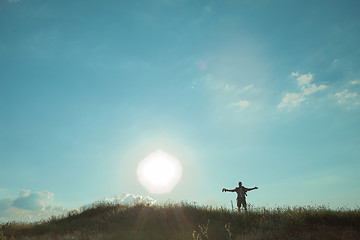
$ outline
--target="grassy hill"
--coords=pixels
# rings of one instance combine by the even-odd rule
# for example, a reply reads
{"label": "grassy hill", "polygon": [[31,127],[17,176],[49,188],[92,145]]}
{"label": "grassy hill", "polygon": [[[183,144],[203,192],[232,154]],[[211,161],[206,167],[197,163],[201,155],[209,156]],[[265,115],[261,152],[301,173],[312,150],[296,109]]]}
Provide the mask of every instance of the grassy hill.
{"label": "grassy hill", "polygon": [[33,240],[52,239],[57,240],[90,239],[96,240],[101,239],[115,240],[124,239],[165,239],[198,239],[240,239],[244,240],[267,239],[352,239],[360,239],[360,210],[340,210],[336,211],[321,207],[313,208],[302,208],[254,209],[248,212],[239,214],[225,209],[214,209],[207,207],[200,207],[194,204],[181,203],[163,206],[149,206],[145,205],[125,206],[118,204],[98,203],[78,211],[73,211],[62,217],[54,217],[45,221],[34,223],[8,223],[1,225],[0,234],[0,240],[20,239]]}

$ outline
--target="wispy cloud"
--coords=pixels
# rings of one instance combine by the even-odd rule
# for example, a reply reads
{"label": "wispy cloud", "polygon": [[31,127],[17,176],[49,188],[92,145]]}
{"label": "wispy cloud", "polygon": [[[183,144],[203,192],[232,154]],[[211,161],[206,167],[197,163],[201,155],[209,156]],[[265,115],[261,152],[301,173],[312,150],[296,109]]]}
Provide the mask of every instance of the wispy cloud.
{"label": "wispy cloud", "polygon": [[243,108],[247,108],[250,104],[251,103],[247,100],[240,100],[240,101],[232,103],[231,105],[230,103],[230,107]]}
{"label": "wispy cloud", "polygon": [[357,79],[350,82],[352,83],[350,84],[355,85],[360,85],[360,79]]}
{"label": "wispy cloud", "polygon": [[254,86],[254,84],[251,84],[247,86],[242,89],[242,91],[247,91],[253,88]]}
{"label": "wispy cloud", "polygon": [[207,67],[207,62],[205,61],[200,61],[197,63],[199,70],[205,71],[203,70],[206,70],[208,66]]}
{"label": "wispy cloud", "polygon": [[224,88],[226,91],[233,91],[235,88],[235,86],[230,84],[226,84]]}
{"label": "wispy cloud", "polygon": [[334,184],[338,184],[343,183],[345,179],[343,177],[336,175],[325,175],[323,176],[318,177],[311,179],[310,179],[304,182],[307,185],[309,185],[313,187],[315,186],[318,187],[322,186],[323,187],[328,185],[329,186],[334,186]]}
{"label": "wispy cloud", "polygon": [[216,83],[214,78],[212,74],[207,74],[203,76],[202,76],[199,81],[200,82],[204,83],[207,87],[214,88],[218,88],[219,85],[215,85],[215,83]]}
{"label": "wispy cloud", "polygon": [[254,83],[244,86],[239,86],[216,77],[212,74],[209,73],[201,77],[199,82],[201,82],[205,84],[209,89],[220,92],[232,92],[235,94],[240,94],[248,91],[252,91],[258,93],[259,91],[260,90],[256,90],[254,86],[255,86]]}
{"label": "wispy cloud", "polygon": [[353,79],[355,80],[350,81],[344,86],[336,91],[332,96],[333,99],[335,99],[336,103],[343,106],[348,109],[351,109],[360,106],[360,100],[359,91],[360,79]]}
{"label": "wispy cloud", "polygon": [[54,194],[48,191],[38,192],[32,192],[29,190],[24,190],[19,192],[15,198],[8,198],[0,200],[0,221],[36,221],[47,218],[54,215],[60,215],[65,213],[66,209],[60,206],[53,206],[52,204],[53,196]]}
{"label": "wispy cloud", "polygon": [[223,100],[223,105],[232,108],[244,109],[247,108],[251,105],[249,98],[252,94],[257,94],[260,90],[256,89],[254,83],[249,84],[244,86],[239,86],[233,83],[230,83],[224,80],[218,78],[211,74],[207,74],[202,77],[199,82],[201,82],[210,90],[217,96]]}
{"label": "wispy cloud", "polygon": [[204,8],[206,12],[211,13],[212,12],[212,8],[209,6],[207,6]]}
{"label": "wispy cloud", "polygon": [[278,108],[284,108],[286,107],[291,108],[299,106],[301,102],[305,101],[306,99],[304,97],[297,93],[286,93],[285,97],[283,98],[281,103],[278,106]]}
{"label": "wispy cloud", "polygon": [[292,108],[300,106],[301,103],[307,100],[307,96],[311,95],[319,91],[323,90],[327,88],[327,86],[322,84],[318,85],[317,85],[313,83],[312,82],[314,78],[314,74],[311,73],[299,75],[301,74],[297,71],[298,72],[292,72],[291,75],[292,78],[296,78],[299,89],[297,92],[291,93],[286,93],[281,102],[281,103],[276,107],[280,109],[283,108],[292,109]]}
{"label": "wispy cloud", "polygon": [[337,99],[337,103],[340,104],[346,104],[354,106],[354,105],[358,105],[360,101],[359,100],[358,94],[355,92],[351,92],[347,89],[344,90],[336,93],[335,92],[335,96]]}

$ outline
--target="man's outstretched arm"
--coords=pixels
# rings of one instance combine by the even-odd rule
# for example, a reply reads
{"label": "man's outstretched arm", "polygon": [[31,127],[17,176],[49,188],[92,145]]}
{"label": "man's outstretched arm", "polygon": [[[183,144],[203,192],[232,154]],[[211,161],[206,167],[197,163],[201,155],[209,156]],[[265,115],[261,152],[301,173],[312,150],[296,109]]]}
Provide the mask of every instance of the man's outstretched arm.
{"label": "man's outstretched arm", "polygon": [[253,188],[247,188],[247,192],[248,191],[254,190],[259,188],[257,186]]}
{"label": "man's outstretched arm", "polygon": [[235,192],[236,188],[231,190],[224,188],[223,187],[222,192]]}

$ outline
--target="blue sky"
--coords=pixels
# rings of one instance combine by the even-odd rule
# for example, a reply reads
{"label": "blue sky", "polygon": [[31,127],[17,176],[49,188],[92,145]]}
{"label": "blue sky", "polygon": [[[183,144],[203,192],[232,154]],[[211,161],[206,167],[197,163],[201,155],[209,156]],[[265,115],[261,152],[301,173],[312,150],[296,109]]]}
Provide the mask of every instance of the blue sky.
{"label": "blue sky", "polygon": [[[259,186],[259,190],[249,193],[248,202],[256,206],[326,205],[332,208],[344,207],[355,208],[360,200],[359,177],[360,159],[360,47],[360,3],[356,1],[305,1],[263,0],[215,1],[208,0],[94,1],[0,0],[0,220],[28,219],[40,212],[45,215],[79,207],[100,199],[122,196],[148,196],[159,203],[186,201],[206,205],[231,207],[236,197],[233,193],[221,193],[222,187],[234,188],[240,180],[247,187]],[[169,194],[150,194],[137,180],[136,167],[141,160],[158,148],[178,158],[183,167],[182,179]]]}

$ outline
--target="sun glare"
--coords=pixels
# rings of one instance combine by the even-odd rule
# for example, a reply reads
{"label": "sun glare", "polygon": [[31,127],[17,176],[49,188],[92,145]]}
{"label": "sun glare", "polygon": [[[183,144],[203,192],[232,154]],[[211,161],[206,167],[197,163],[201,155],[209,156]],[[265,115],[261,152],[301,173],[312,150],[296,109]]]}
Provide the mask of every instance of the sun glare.
{"label": "sun glare", "polygon": [[137,168],[137,174],[139,182],[150,192],[160,194],[169,192],[173,189],[180,179],[182,172],[182,168],[179,160],[173,156],[167,153],[160,150],[158,150],[150,154],[144,159],[140,162]]}

